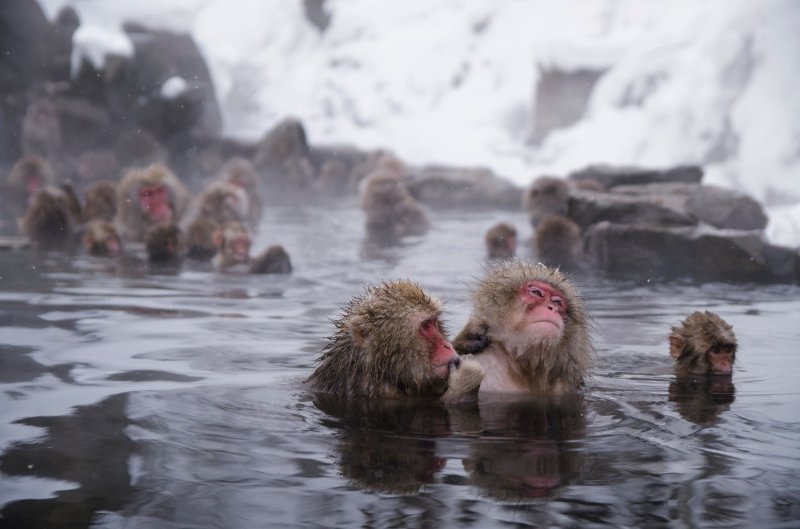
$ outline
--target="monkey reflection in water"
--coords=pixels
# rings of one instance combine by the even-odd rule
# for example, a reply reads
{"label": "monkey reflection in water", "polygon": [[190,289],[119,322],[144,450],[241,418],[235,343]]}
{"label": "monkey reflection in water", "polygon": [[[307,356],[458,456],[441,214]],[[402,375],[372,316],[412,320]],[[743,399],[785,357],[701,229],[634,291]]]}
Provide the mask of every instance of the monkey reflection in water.
{"label": "monkey reflection in water", "polygon": [[[437,400],[343,398],[329,394],[314,394],[313,399],[315,406],[336,421],[325,421],[338,433],[333,452],[343,476],[354,485],[367,490],[398,494],[413,494],[438,480],[473,485],[493,498],[516,501],[553,497],[580,475],[583,467],[582,451],[578,443],[585,429],[585,404],[581,394],[556,397],[524,397],[480,403],[473,401],[452,406]],[[455,435],[469,437],[467,454],[451,452],[443,448],[442,440]],[[456,459],[452,473],[445,470],[448,460]],[[457,474],[458,467],[463,468],[464,475]]]}
{"label": "monkey reflection in water", "polygon": [[734,399],[735,387],[732,381],[732,375],[738,344],[731,325],[716,314],[708,311],[702,312],[697,311],[691,314],[684,319],[679,326],[672,327],[669,337],[670,354],[675,361],[674,369],[676,378],[669,386],[669,400],[676,403],[678,412],[686,419],[699,425],[713,424],[722,412],[728,410]]}

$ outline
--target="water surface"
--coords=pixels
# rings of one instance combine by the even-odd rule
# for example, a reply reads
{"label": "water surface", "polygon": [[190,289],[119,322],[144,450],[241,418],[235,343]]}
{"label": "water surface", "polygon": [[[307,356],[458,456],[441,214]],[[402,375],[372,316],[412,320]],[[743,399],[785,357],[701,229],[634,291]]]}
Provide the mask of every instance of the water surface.
{"label": "water surface", "polygon": [[[289,250],[296,271],[290,276],[221,275],[191,263],[177,273],[149,270],[139,262],[120,264],[78,255],[15,250],[0,255],[0,527],[529,527],[796,527],[800,518],[800,291],[794,286],[614,282],[595,278],[578,279],[593,319],[598,358],[585,394],[577,398],[498,401],[451,407],[419,403],[378,403],[313,397],[302,388],[340,307],[368,283],[397,278],[413,279],[444,301],[451,335],[456,333],[469,315],[470,285],[485,265],[482,235],[494,222],[511,221],[524,239],[531,234],[520,212],[434,213],[435,231],[386,249],[365,241],[361,213],[353,207],[269,207],[254,249],[280,242]],[[730,379],[679,383],[671,374],[666,335],[691,310],[714,310],[733,325],[741,345],[734,376]]]}

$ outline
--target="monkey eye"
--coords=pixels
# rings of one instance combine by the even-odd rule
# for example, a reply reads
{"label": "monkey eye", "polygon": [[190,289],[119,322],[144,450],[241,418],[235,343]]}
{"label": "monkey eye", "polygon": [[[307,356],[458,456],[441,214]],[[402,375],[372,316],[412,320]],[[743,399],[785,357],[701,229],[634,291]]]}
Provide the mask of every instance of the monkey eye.
{"label": "monkey eye", "polygon": [[554,296],[551,299],[552,302],[559,307],[563,307],[565,305],[564,304],[563,300],[559,297]]}
{"label": "monkey eye", "polygon": [[532,287],[529,289],[529,293],[538,297],[544,297],[543,291],[540,289],[536,287]]}

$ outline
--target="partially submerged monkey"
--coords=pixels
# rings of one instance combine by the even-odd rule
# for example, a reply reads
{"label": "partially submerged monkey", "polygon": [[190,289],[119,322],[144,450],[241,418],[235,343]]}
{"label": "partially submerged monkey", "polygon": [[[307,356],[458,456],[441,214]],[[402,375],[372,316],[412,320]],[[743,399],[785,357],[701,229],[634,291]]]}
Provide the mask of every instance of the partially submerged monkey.
{"label": "partially submerged monkey", "polygon": [[460,354],[472,353],[486,372],[480,388],[481,393],[563,394],[581,387],[593,359],[593,348],[589,335],[588,315],[584,304],[575,286],[558,270],[539,263],[533,264],[517,260],[493,266],[479,283],[474,298],[473,312],[465,327],[453,341],[454,346]]}
{"label": "partially submerged monkey", "polygon": [[483,373],[479,366],[468,357],[461,361],[447,338],[441,320],[441,303],[410,281],[391,281],[367,289],[366,293],[351,300],[340,318],[334,322],[336,330],[329,338],[318,361],[318,366],[306,382],[316,391],[345,396],[360,396],[376,398],[425,397],[453,401],[477,392]]}
{"label": "partially submerged monkey", "polygon": [[731,375],[737,348],[737,341],[731,325],[726,322],[716,314],[708,311],[702,312],[697,311],[687,316],[679,326],[672,327],[669,337],[670,354],[675,361],[674,369],[677,375]]}

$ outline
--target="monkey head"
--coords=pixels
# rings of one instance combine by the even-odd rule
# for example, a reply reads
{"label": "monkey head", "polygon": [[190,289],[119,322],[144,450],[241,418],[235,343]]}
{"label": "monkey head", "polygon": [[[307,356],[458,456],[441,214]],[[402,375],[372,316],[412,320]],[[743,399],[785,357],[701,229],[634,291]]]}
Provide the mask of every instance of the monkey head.
{"label": "monkey head", "polygon": [[491,269],[476,291],[473,317],[489,330],[488,341],[500,340],[513,356],[522,356],[532,347],[539,349],[557,349],[565,351],[585,351],[591,349],[586,331],[587,317],[585,306],[572,283],[558,270],[539,263],[533,264],[522,261],[513,261],[495,266]]}
{"label": "monkey head", "polygon": [[731,375],[737,347],[737,341],[731,325],[726,322],[716,314],[708,311],[690,313],[679,326],[672,327],[669,337],[670,349],[670,354],[675,361],[675,369],[677,374],[684,374],[703,375],[707,374],[722,375]]}
{"label": "monkey head", "polygon": [[324,349],[317,368],[308,381],[315,389],[336,394],[391,398],[404,397],[441,397],[448,388],[448,375],[459,366],[458,356],[446,336],[446,331],[441,321],[441,303],[410,281],[390,281],[375,287],[369,287],[364,295],[353,299],[344,310],[342,317],[334,322],[336,329]]}

